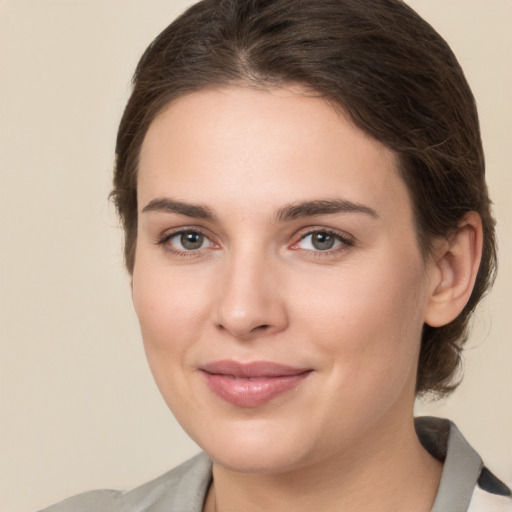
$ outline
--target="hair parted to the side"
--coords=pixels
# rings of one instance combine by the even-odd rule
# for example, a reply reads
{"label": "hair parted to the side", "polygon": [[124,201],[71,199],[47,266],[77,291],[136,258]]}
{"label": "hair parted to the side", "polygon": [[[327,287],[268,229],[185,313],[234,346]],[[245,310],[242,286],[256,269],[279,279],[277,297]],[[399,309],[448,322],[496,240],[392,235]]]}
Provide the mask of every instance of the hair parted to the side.
{"label": "hair parted to the side", "polygon": [[299,84],[344,110],[358,127],[392,149],[399,156],[400,170],[413,202],[419,242],[424,255],[428,256],[433,239],[448,235],[469,211],[477,211],[482,218],[484,238],[482,261],[471,298],[459,317],[446,326],[435,328],[425,325],[418,368],[417,393],[443,395],[455,389],[462,348],[467,338],[467,326],[471,313],[493,281],[496,263],[496,246],[493,221],[485,179],[484,160],[475,101],[458,62],[447,44],[432,27],[400,0],[202,0],[188,9],[158,36],[141,57],[133,79],[133,90],[120,124],[117,141],[113,196],[125,232],[125,260],[129,272],[133,272],[137,234],[137,172],[139,152],[150,123],[170,102],[184,94],[210,87],[237,84],[256,87],[275,87]]}

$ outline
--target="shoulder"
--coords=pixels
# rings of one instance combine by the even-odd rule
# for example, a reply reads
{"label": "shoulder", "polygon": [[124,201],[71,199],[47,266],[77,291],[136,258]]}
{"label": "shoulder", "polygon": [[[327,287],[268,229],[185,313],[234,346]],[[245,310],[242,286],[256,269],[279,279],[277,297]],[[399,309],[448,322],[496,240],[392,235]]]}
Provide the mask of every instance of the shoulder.
{"label": "shoulder", "polygon": [[111,490],[97,490],[79,494],[68,498],[58,503],[47,508],[43,509],[37,512],[70,512],[72,511],[81,512],[97,510],[99,512],[108,510],[114,512],[119,510],[120,500],[122,497],[122,492]]}
{"label": "shoulder", "polygon": [[420,441],[423,445],[434,457],[443,462],[443,470],[437,496],[431,512],[444,512],[448,510],[455,512],[512,512],[512,494],[508,486],[494,475],[484,464],[481,458],[451,421],[445,419],[430,417],[415,418],[415,426]]}
{"label": "shoulder", "polygon": [[512,512],[512,499],[510,495],[500,494],[486,490],[479,486],[476,486],[467,512]]}
{"label": "shoulder", "polygon": [[185,512],[201,512],[205,496],[211,481],[211,462],[205,454],[202,453],[155,479],[129,491],[103,490],[97,490],[83,493],[69,498],[61,502],[44,509],[38,512],[157,512],[173,510],[179,510]]}
{"label": "shoulder", "polygon": [[487,467],[483,466],[478,479],[477,484],[473,493],[468,512],[512,512],[512,493],[509,487],[495,476]]}

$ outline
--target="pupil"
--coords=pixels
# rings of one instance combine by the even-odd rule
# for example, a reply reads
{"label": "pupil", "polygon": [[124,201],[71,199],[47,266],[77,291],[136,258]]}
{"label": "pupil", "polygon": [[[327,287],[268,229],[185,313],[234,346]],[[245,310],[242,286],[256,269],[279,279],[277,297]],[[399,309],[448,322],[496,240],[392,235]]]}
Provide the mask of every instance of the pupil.
{"label": "pupil", "polygon": [[182,233],[180,241],[182,245],[185,249],[190,250],[198,249],[202,246],[204,239],[203,235],[199,233],[190,232],[188,233]]}
{"label": "pupil", "polygon": [[315,248],[319,250],[327,250],[332,248],[334,244],[335,240],[333,236],[329,234],[325,233],[315,233],[312,239],[312,243]]}

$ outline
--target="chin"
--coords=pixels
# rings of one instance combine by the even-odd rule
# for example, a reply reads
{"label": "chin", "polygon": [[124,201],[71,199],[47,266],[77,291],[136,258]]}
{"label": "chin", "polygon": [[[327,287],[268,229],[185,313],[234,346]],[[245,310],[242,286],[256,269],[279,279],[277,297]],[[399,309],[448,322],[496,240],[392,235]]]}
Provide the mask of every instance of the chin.
{"label": "chin", "polygon": [[207,436],[193,439],[198,443],[214,462],[229,470],[242,473],[259,473],[263,474],[282,473],[306,464],[310,454],[315,452],[312,445],[308,450],[309,443],[304,443],[308,436],[304,432],[294,433],[294,429],[284,425],[276,425],[273,421],[258,420],[249,422],[241,422],[228,426],[218,426],[214,429],[210,429]]}
{"label": "chin", "polygon": [[255,448],[253,450],[249,445],[244,445],[242,450],[229,450],[222,452],[215,450],[212,452],[207,452],[211,459],[217,464],[228,470],[239,473],[264,474],[275,474],[288,472],[305,464],[305,462],[301,462],[301,458],[299,454],[267,446],[264,450]]}

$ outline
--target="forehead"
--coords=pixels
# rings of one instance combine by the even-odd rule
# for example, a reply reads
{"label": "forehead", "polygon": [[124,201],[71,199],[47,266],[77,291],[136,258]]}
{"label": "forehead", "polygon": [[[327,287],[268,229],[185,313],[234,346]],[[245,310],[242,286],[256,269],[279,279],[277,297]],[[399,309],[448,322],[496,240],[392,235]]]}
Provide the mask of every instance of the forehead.
{"label": "forehead", "polygon": [[343,113],[321,98],[311,96],[299,89],[256,90],[248,87],[233,87],[196,92],[180,97],[155,119],[147,132],[141,151],[138,183],[139,205],[163,195],[210,202],[218,200],[251,208],[256,204],[268,205],[336,195],[358,202],[372,203],[372,207],[385,208],[389,206],[409,209],[409,198],[404,184],[397,171],[397,158],[393,152],[355,126]]}

